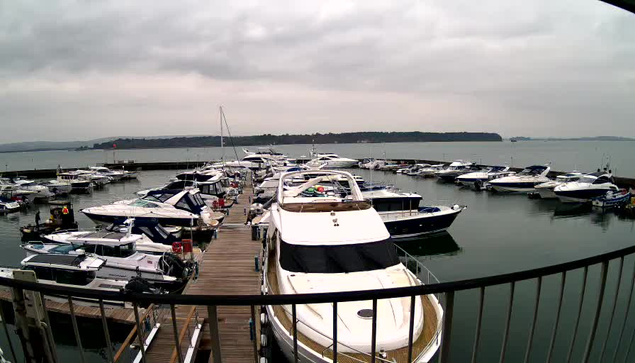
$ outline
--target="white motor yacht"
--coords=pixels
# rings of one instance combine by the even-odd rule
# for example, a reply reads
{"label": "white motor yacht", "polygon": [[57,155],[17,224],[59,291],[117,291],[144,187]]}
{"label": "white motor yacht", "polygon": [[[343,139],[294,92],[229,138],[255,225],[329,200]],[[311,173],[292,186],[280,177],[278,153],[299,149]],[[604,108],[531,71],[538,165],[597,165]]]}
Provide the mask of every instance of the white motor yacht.
{"label": "white motor yacht", "polygon": [[435,176],[437,172],[443,169],[444,165],[442,164],[436,164],[434,165],[428,165],[430,166],[420,168],[414,176],[417,176],[426,178],[430,178]]}
{"label": "white motor yacht", "polygon": [[126,176],[126,172],[124,171],[115,171],[103,166],[90,166],[89,170],[100,175],[106,176],[111,178],[113,182],[118,182],[123,180]]}
{"label": "white motor yacht", "polygon": [[17,188],[19,189],[32,191],[34,192],[30,197],[34,200],[46,201],[55,195],[50,191],[48,187],[39,184],[34,181],[30,180],[19,179],[15,179],[14,182]]}
{"label": "white motor yacht", "polygon": [[70,182],[66,181],[55,180],[51,180],[44,184],[49,190],[49,191],[55,195],[63,195],[71,193],[72,189],[72,186]]}
{"label": "white motor yacht", "polygon": [[9,200],[0,196],[0,215],[8,214],[10,213],[17,212],[21,209],[20,203],[19,203],[15,201]]}
{"label": "white motor yacht", "polygon": [[541,199],[553,199],[557,198],[556,194],[554,193],[554,189],[558,186],[571,182],[578,181],[583,174],[578,172],[573,172],[561,175],[558,175],[555,180],[551,180],[544,183],[539,184],[534,187]]}
{"label": "white motor yacht", "polygon": [[351,168],[358,165],[358,160],[349,158],[341,157],[339,155],[332,153],[320,153],[316,155],[317,156],[306,164],[309,166],[325,165],[323,167],[328,169],[331,168]]}
{"label": "white motor yacht", "polygon": [[474,165],[473,163],[460,160],[456,160],[443,169],[435,172],[435,176],[443,181],[450,182],[454,181],[458,176],[469,173],[474,171]]}
{"label": "white motor yacht", "polygon": [[[21,261],[22,268],[0,268],[0,278],[25,279],[23,276],[34,272],[38,282],[49,285],[56,286],[87,289],[91,291],[120,292],[143,280],[135,278],[134,281],[108,279],[96,276],[98,271],[105,265],[105,260],[78,252],[74,254],[39,254],[30,256]],[[92,306],[98,305],[98,301],[93,299],[73,298],[74,303]],[[105,305],[128,307],[124,302],[103,300]],[[64,303],[68,301],[67,297],[55,297],[47,294],[47,299]],[[148,285],[146,292],[151,292]]]}
{"label": "white motor yacht", "polygon": [[93,187],[92,181],[90,177],[83,173],[79,173],[75,171],[66,172],[58,173],[57,180],[61,182],[66,182],[70,183],[72,192],[81,193],[88,193],[92,191]]}
{"label": "white motor yacht", "polygon": [[555,187],[554,192],[560,201],[566,203],[584,203],[589,202],[595,198],[605,196],[610,191],[618,193],[619,189],[613,182],[612,174],[599,172],[599,173],[584,174],[578,181],[565,184]]}
{"label": "white motor yacht", "polygon": [[112,204],[82,209],[81,212],[97,223],[120,224],[129,218],[142,219],[155,219],[162,225],[179,226],[196,226],[200,224],[206,226],[212,226],[217,224],[213,218],[210,210],[198,194],[198,189],[178,191],[164,191],[164,190],[149,192],[146,197],[132,200],[119,201]]}
{"label": "white motor yacht", "polygon": [[514,172],[510,171],[508,166],[491,166],[485,170],[461,175],[456,178],[456,183],[465,186],[471,186],[479,184],[482,186],[485,183],[494,179],[509,176],[515,174]]}
{"label": "white motor yacht", "polygon": [[[295,294],[374,290],[421,285],[421,281],[401,263],[382,219],[365,199],[351,174],[333,171],[284,173],[280,179],[276,201],[262,220],[270,225],[263,251],[263,294]],[[439,348],[440,340],[436,338],[441,329],[442,308],[434,294],[416,298],[415,309],[411,311],[410,298],[381,299],[377,302],[376,359],[387,363],[407,356],[410,319],[413,314],[413,362],[429,362]],[[333,310],[330,304],[297,305],[298,355],[300,362],[331,363],[333,340]],[[340,359],[366,362],[371,360],[372,301],[354,301],[338,303],[337,348]],[[288,359],[293,359],[292,316],[290,306],[266,306],[267,320],[280,348]],[[352,187],[349,195],[326,191],[320,184],[334,175],[345,176]],[[288,187],[284,181],[311,174],[309,181],[295,187]],[[305,193],[310,189],[324,190],[324,194]]]}
{"label": "white motor yacht", "polygon": [[550,170],[550,166],[540,165],[534,165],[526,168],[520,172],[514,175],[491,180],[489,184],[494,191],[501,192],[525,192],[525,193],[534,191],[534,187],[539,184],[544,183],[550,180],[547,176]]}
{"label": "white motor yacht", "polygon": [[[97,277],[127,281],[135,277],[140,277],[152,284],[170,291],[179,290],[192,272],[179,258],[166,252],[161,255],[156,255],[139,252],[136,248],[136,242],[142,239],[142,235],[134,235],[126,233],[105,231],[98,231],[78,237],[68,237],[65,244],[53,243],[31,242],[20,246],[27,252],[27,256],[46,254],[56,254],[71,255],[79,253],[88,253],[105,260],[105,264],[97,272]],[[56,240],[56,235],[46,235],[45,240]]]}

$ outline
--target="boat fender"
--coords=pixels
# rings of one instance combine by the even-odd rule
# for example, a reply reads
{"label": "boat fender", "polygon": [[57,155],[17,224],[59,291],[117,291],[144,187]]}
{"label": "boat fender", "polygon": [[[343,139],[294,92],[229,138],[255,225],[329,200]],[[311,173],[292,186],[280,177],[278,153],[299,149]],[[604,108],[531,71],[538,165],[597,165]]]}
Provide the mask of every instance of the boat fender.
{"label": "boat fender", "polygon": [[263,357],[260,357],[259,363],[268,363],[268,362],[267,358]]}
{"label": "boat fender", "polygon": [[175,253],[181,253],[182,251],[182,243],[180,242],[174,242],[172,245],[172,251]]}
{"label": "boat fender", "polygon": [[261,334],[261,339],[260,344],[262,347],[266,347],[268,343],[267,340],[267,335],[265,334]]}
{"label": "boat fender", "polygon": [[265,313],[261,313],[260,316],[261,321],[261,325],[265,326],[268,322],[268,318],[266,314]]}

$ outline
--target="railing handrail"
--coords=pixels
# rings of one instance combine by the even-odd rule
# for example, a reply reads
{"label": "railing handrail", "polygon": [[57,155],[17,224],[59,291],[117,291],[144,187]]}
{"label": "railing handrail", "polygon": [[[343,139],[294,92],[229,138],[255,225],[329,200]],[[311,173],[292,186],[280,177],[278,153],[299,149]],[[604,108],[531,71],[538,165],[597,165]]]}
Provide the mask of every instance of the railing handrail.
{"label": "railing handrail", "polygon": [[426,285],[375,290],[349,291],[344,292],[279,295],[187,295],[147,294],[127,292],[108,292],[92,291],[80,288],[64,287],[24,281],[7,278],[0,278],[0,286],[37,291],[47,295],[53,295],[66,297],[70,295],[79,297],[117,301],[125,301],[162,304],[199,305],[232,306],[306,304],[355,301],[362,300],[394,298],[417,295],[424,295],[458,291],[497,285],[531,279],[586,267],[625,256],[635,253],[635,245],[617,250],[576,260],[543,267],[492,276]]}

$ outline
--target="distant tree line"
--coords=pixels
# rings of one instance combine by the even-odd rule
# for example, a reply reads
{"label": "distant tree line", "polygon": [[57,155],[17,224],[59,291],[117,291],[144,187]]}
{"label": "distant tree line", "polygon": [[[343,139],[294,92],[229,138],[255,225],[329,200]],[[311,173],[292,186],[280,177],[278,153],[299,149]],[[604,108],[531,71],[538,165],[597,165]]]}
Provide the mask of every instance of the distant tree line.
{"label": "distant tree line", "polygon": [[[337,133],[292,135],[288,134],[280,135],[266,134],[250,136],[235,136],[231,140],[226,136],[224,140],[226,146],[241,146],[287,144],[305,144],[370,143],[422,142],[448,142],[471,141],[502,141],[502,137],[498,133],[466,132],[434,133],[428,132],[353,132],[351,133]],[[221,140],[220,136],[202,136],[200,137],[146,138],[121,138],[111,141],[93,144],[93,149],[137,149],[160,148],[195,147],[220,147]]]}

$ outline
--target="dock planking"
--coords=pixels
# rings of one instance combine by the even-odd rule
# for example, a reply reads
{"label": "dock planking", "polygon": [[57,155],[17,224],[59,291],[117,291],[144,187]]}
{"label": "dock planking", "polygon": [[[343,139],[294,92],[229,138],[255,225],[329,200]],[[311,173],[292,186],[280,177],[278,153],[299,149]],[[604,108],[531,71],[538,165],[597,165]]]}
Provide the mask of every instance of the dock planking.
{"label": "dock planking", "polygon": [[[260,295],[260,273],[255,271],[255,259],[261,248],[260,242],[251,240],[251,229],[245,224],[244,208],[248,208],[250,198],[253,194],[251,188],[245,188],[219,230],[218,238],[209,245],[199,260],[199,278],[190,282],[182,294],[231,295]],[[222,363],[254,363],[253,342],[251,338],[249,322],[251,315],[251,307],[221,306],[218,309],[218,323],[220,336]],[[147,361],[179,361],[175,357],[175,338],[170,314],[166,314],[159,333],[147,351]],[[205,320],[198,350],[211,350],[211,338],[209,331],[207,306],[196,306],[196,315]],[[191,308],[190,306],[180,306],[176,308],[178,335],[187,337],[181,342],[182,354],[185,355],[188,345],[187,334],[183,334],[186,320]],[[187,326],[190,332],[195,321],[190,320]],[[212,354],[208,360],[214,363]]]}

